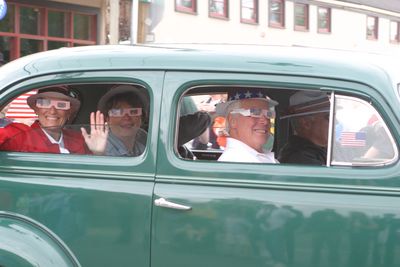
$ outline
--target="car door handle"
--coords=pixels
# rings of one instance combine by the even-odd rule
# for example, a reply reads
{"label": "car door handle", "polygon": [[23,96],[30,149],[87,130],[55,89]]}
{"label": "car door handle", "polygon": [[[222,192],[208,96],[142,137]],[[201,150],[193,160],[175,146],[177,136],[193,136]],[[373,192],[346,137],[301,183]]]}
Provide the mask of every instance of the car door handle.
{"label": "car door handle", "polygon": [[178,204],[165,200],[167,199],[161,198],[159,198],[153,201],[156,206],[168,208],[180,210],[190,210],[193,209],[189,206]]}

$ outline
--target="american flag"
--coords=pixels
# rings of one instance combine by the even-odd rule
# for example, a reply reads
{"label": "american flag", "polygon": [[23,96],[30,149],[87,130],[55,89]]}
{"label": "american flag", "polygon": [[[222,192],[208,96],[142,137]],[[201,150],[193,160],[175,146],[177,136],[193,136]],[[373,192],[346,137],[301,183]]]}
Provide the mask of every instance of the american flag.
{"label": "american flag", "polygon": [[366,144],[366,132],[342,132],[340,138],[340,142],[342,146],[361,147],[365,146]]}
{"label": "american flag", "polygon": [[37,93],[37,92],[38,91],[35,90],[31,91],[21,95],[12,101],[7,111],[6,116],[7,118],[14,119],[32,119],[37,118],[37,116],[33,110],[27,105],[27,98],[31,95],[33,95]]}

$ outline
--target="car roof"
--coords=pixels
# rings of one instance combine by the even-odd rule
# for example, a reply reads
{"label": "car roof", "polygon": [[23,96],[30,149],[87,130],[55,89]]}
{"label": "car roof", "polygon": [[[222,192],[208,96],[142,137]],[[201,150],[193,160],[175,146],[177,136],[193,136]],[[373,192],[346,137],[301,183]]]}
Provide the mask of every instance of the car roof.
{"label": "car roof", "polygon": [[299,76],[308,76],[361,82],[384,91],[390,83],[391,90],[395,89],[400,81],[398,73],[400,60],[395,60],[393,55],[326,49],[310,48],[306,47],[249,45],[175,44],[155,44],[151,45],[105,45],[64,48],[33,54],[13,61],[3,66],[0,73],[0,83],[3,87],[25,78],[52,73],[103,70],[157,70],[190,71],[231,72],[270,74],[283,74]]}

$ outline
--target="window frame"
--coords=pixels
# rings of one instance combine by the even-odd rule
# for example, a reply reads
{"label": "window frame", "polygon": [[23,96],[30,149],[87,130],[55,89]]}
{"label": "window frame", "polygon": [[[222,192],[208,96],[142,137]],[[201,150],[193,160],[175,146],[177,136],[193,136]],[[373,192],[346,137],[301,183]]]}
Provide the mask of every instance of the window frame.
{"label": "window frame", "polygon": [[[308,4],[300,3],[294,3],[294,30],[299,31],[308,31],[309,29],[309,6]],[[296,24],[296,18],[298,17],[296,13],[296,7],[302,7],[303,13],[304,16],[302,16],[300,17],[305,19],[304,20],[305,25],[302,25]]]}
{"label": "window frame", "polygon": [[[228,19],[229,17],[229,0],[209,0],[209,7],[208,5],[209,13],[209,17],[214,18],[224,19]],[[223,3],[224,7],[224,10],[222,16],[220,13],[214,12],[211,11],[211,4],[214,3]]]}
{"label": "window frame", "polygon": [[[331,33],[331,22],[332,18],[331,13],[331,8],[318,6],[317,9],[317,32],[326,34]],[[328,11],[325,13],[327,14],[326,18],[322,18],[320,14],[320,10],[324,10]],[[326,22],[327,27],[322,27],[322,22]]]}
{"label": "window frame", "polygon": [[181,4],[180,2],[185,0],[175,0],[175,11],[184,13],[193,14],[197,14],[197,0],[186,0],[191,2],[191,7],[187,7]]}
{"label": "window frame", "polygon": [[[379,19],[377,16],[367,15],[366,20],[366,36],[367,40],[378,40],[379,36],[378,34],[379,30]],[[370,35],[369,23],[372,18],[373,22],[373,27],[374,27]]]}
{"label": "window frame", "polygon": [[[240,5],[240,21],[241,23],[252,24],[258,24],[259,18],[259,14],[258,16],[259,10],[258,0],[253,0],[253,7],[249,7],[243,6],[243,0],[241,0]],[[252,15],[254,15],[254,19],[251,19],[243,18],[243,8],[251,9],[253,10]]]}
{"label": "window frame", "polygon": [[[284,28],[285,26],[285,0],[269,0],[268,17],[268,23],[269,27],[274,28]],[[278,12],[273,11],[272,8],[274,3],[278,4],[280,8],[279,8]],[[273,14],[278,14],[280,19],[278,22],[272,20]]]}

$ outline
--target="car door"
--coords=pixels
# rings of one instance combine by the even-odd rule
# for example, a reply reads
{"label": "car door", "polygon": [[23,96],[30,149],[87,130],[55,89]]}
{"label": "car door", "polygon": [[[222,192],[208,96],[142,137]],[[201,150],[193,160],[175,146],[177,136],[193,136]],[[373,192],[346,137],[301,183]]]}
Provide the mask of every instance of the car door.
{"label": "car door", "polygon": [[[399,138],[399,120],[397,116],[400,112],[394,95],[392,100],[385,99],[375,90],[360,83],[336,80],[278,75],[266,75],[178,72],[167,72],[162,110],[166,117],[161,122],[161,128],[168,130],[161,135],[158,166],[154,196],[154,205],[152,222],[151,267],[166,266],[340,266],[394,266],[400,263],[398,255],[400,222],[399,185],[400,169],[396,142]],[[280,101],[277,111],[283,116],[288,99],[280,98],[281,93],[289,95],[295,90],[320,90],[330,94],[330,144],[328,162],[325,166],[318,166],[294,164],[265,164],[226,162],[211,160],[190,160],[178,155],[176,145],[181,101],[185,94],[210,94],[209,88],[215,88],[215,94],[224,89],[234,87],[271,89],[271,97]],[[353,101],[381,108],[377,112],[388,129],[386,138],[391,140],[392,154],[387,160],[376,159],[379,163],[358,164],[355,156],[351,160],[340,158],[334,142],[337,117],[358,117],[354,109],[346,109],[352,105]],[[275,122],[275,144],[279,144],[286,137],[279,132],[286,129],[278,116]],[[353,95],[349,103],[345,104],[349,95]]]}
{"label": "car door", "polygon": [[1,89],[1,105],[7,103],[17,96],[30,90],[56,85],[70,86],[80,94],[81,108],[75,120],[76,131],[88,126],[90,112],[96,111],[98,100],[111,86],[121,84],[135,85],[148,95],[149,101],[148,105],[147,138],[145,151],[137,157],[121,157],[86,155],[75,155],[0,151],[0,222],[6,222],[1,228],[2,236],[9,236],[9,245],[0,240],[1,247],[0,258],[9,259],[8,266],[150,266],[150,228],[152,203],[159,118],[159,111],[163,73],[154,71],[76,71],[70,73],[66,72],[40,76],[15,82],[12,87]]}

